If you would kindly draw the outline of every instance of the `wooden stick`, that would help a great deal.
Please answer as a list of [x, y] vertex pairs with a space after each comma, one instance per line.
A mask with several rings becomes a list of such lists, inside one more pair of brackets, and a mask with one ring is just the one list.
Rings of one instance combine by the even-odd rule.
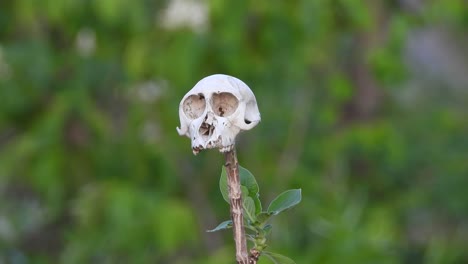
[[257, 263], [255, 262], [249, 262], [249, 258], [247, 249], [247, 245], [243, 221], [243, 211], [240, 179], [238, 162], [235, 147], [232, 150], [225, 153], [225, 157], [226, 161], [225, 166], [227, 173], [227, 181], [229, 193], [230, 207], [231, 218], [233, 223], [233, 230], [236, 252], [236, 259], [238, 264], [246, 264]]

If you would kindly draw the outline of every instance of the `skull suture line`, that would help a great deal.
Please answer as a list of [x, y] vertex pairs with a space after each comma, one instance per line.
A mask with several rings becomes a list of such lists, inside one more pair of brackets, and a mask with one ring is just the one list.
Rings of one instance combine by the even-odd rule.
[[200, 150], [212, 148], [219, 148], [220, 152], [226, 152], [233, 149], [235, 142], [235, 138], [240, 131], [250, 130], [258, 124], [261, 119], [255, 96], [248, 86], [240, 80], [231, 76], [220, 74], [216, 74], [204, 78], [197, 83], [182, 99], [179, 106], [179, 114], [181, 125], [177, 130], [180, 135], [185, 135], [191, 139], [193, 153], [197, 154]]

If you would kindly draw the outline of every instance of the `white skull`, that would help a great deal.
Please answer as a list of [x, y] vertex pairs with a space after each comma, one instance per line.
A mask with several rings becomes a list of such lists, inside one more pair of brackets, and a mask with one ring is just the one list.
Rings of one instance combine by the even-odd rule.
[[177, 130], [180, 135], [185, 135], [191, 139], [193, 153], [197, 154], [200, 150], [212, 148], [219, 148], [220, 152], [226, 152], [233, 149], [235, 142], [235, 138], [240, 131], [250, 130], [258, 124], [261, 119], [255, 96], [248, 86], [240, 80], [231, 76], [220, 74], [216, 74], [204, 78], [197, 83], [182, 99], [179, 106], [179, 114], [181, 125]]

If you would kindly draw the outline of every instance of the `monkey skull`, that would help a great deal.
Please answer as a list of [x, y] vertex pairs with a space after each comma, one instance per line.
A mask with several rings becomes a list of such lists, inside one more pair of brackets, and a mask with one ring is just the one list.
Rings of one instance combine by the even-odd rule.
[[240, 80], [231, 76], [220, 74], [216, 74], [204, 78], [197, 83], [182, 99], [179, 106], [180, 128], [177, 128], [179, 135], [185, 135], [191, 139], [193, 153], [197, 154], [200, 150], [214, 148], [219, 148], [220, 152], [226, 152], [233, 149], [235, 142], [235, 138], [240, 131], [250, 130], [258, 124], [261, 119], [255, 96], [248, 86]]

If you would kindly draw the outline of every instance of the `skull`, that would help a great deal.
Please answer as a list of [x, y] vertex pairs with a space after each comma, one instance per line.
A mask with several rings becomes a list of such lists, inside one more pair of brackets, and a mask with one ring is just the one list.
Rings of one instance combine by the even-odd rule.
[[182, 99], [179, 106], [179, 114], [181, 125], [177, 130], [180, 135], [185, 135], [191, 139], [193, 153], [197, 154], [200, 150], [214, 148], [219, 148], [220, 152], [226, 152], [233, 149], [235, 142], [235, 138], [240, 131], [250, 130], [258, 124], [261, 119], [255, 96], [248, 86], [240, 80], [234, 77], [221, 74], [216, 74], [204, 78], [197, 83]]

